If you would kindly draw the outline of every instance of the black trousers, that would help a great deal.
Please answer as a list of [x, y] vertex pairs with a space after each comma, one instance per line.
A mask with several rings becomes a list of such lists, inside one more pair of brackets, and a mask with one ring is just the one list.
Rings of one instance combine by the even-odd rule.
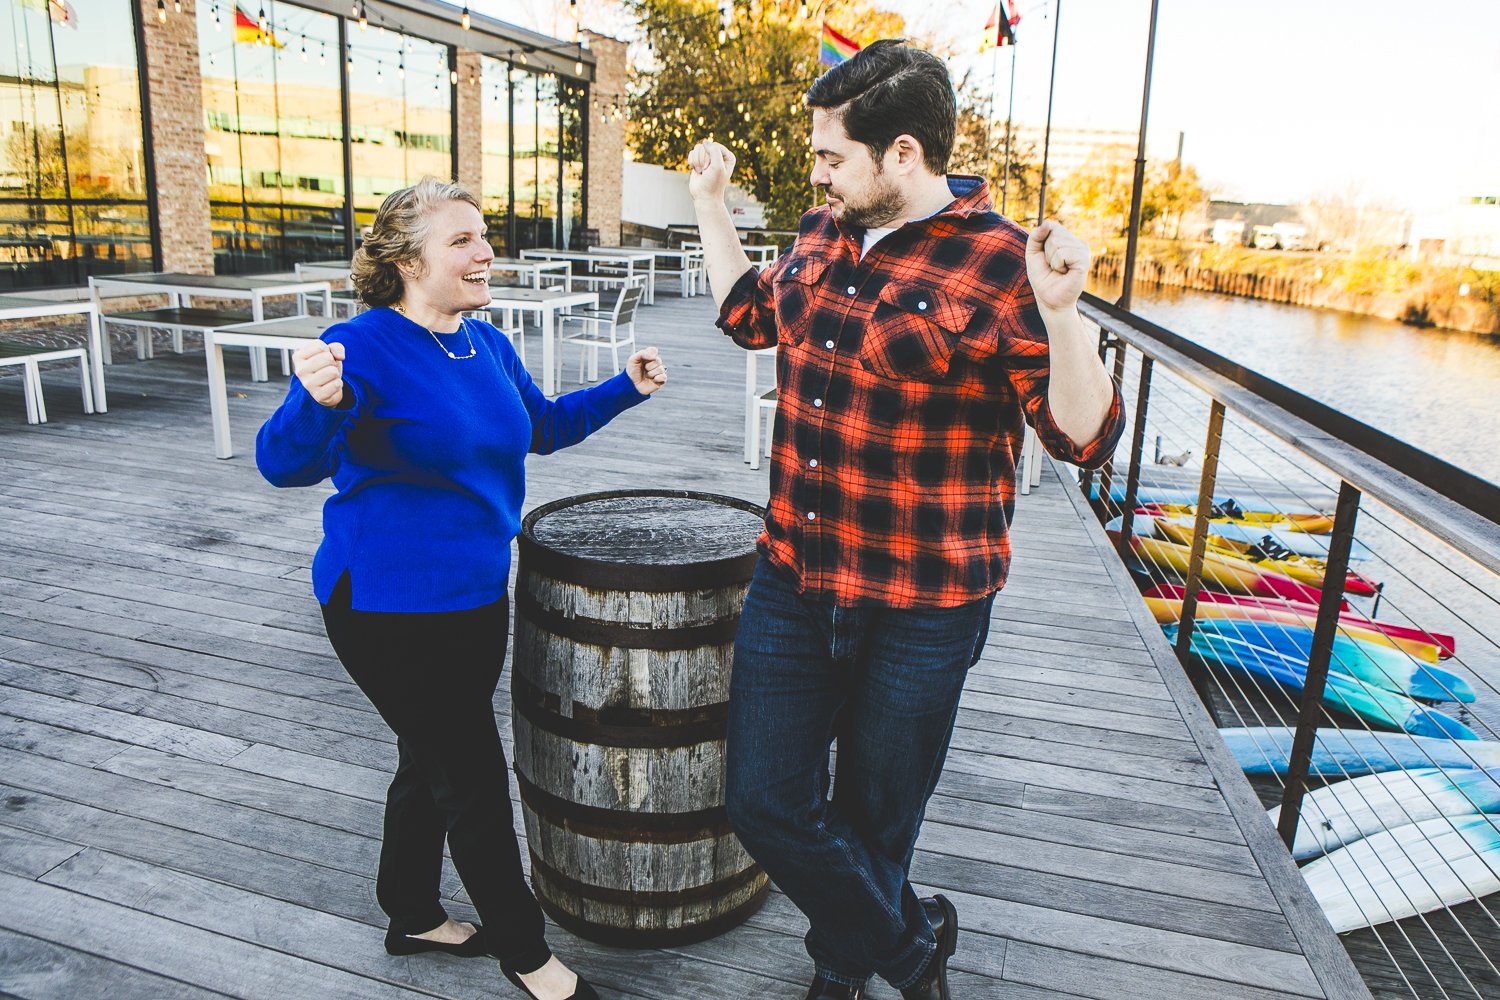
[[376, 898], [396, 931], [410, 935], [429, 931], [447, 920], [439, 890], [444, 837], [456, 869], [485, 926], [492, 950], [507, 969], [520, 975], [540, 968], [552, 956], [544, 938], [544, 917], [525, 880], [513, 820], [506, 761], [491, 704], [505, 658], [508, 630], [508, 600], [465, 611], [433, 613], [390, 613], [353, 611], [347, 573], [322, 609], [328, 637], [347, 672], [366, 695], [398, 738], [398, 766], [388, 792]]

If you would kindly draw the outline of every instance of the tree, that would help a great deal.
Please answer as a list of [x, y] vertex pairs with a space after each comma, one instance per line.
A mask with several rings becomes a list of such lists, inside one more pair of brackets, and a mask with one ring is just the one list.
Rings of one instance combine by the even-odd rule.
[[[627, 141], [640, 160], [680, 169], [696, 141], [710, 136], [736, 153], [735, 181], [764, 205], [769, 227], [795, 230], [799, 218], [816, 201], [808, 180], [810, 119], [800, 97], [824, 70], [817, 61], [824, 4], [806, 4], [790, 0], [770, 0], [727, 8], [727, 15], [703, 0], [625, 0], [625, 8], [638, 20], [647, 53], [634, 67]], [[862, 45], [883, 37], [901, 37], [904, 20], [857, 0], [841, 4], [828, 16], [832, 25]]]
[[949, 172], [981, 175], [988, 181], [996, 210], [1000, 210], [1003, 199], [1007, 216], [1024, 224], [1033, 221], [1041, 179], [1040, 159], [1034, 144], [1011, 140], [1008, 187], [1003, 183], [1006, 170], [1006, 123], [992, 123], [989, 116], [991, 100], [981, 94], [972, 77], [967, 76], [957, 84], [958, 116], [954, 149]]
[[[1102, 148], [1094, 151], [1081, 167], [1064, 178], [1059, 186], [1066, 216], [1079, 230], [1106, 237], [1127, 235], [1133, 191], [1135, 162], [1132, 156], [1117, 150]], [[1156, 235], [1179, 239], [1183, 219], [1204, 206], [1207, 196], [1195, 169], [1173, 160], [1162, 164], [1148, 164], [1141, 206], [1140, 232], [1147, 232], [1155, 222]]]

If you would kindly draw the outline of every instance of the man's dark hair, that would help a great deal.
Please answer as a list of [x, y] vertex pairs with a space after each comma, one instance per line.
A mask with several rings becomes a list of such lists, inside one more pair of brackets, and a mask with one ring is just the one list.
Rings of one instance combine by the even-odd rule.
[[906, 45], [904, 39], [881, 39], [866, 46], [849, 59], [826, 72], [807, 91], [806, 104], [839, 114], [848, 137], [866, 146], [877, 164], [899, 135], [908, 134], [920, 141], [925, 166], [935, 175], [945, 175], [956, 137], [956, 99], [945, 64], [931, 53]]

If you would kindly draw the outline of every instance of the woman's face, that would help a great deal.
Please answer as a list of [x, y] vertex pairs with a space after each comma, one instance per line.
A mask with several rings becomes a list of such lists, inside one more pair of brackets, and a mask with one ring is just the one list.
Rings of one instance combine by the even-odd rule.
[[421, 273], [417, 276], [404, 274], [404, 298], [409, 307], [428, 308], [444, 315], [455, 315], [466, 310], [483, 308], [492, 300], [488, 290], [489, 266], [495, 255], [486, 238], [484, 221], [479, 211], [465, 201], [445, 201], [433, 211], [428, 235], [423, 247]]

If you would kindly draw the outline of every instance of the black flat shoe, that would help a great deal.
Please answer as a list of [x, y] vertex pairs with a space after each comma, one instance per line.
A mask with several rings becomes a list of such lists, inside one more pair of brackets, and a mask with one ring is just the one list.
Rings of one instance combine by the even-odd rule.
[[817, 974], [804, 1000], [861, 1000], [864, 996], [864, 986], [850, 986], [833, 982]]
[[415, 937], [389, 929], [385, 937], [385, 950], [392, 955], [409, 955], [430, 952], [436, 952], [457, 957], [482, 957], [489, 953], [481, 925], [476, 924], [474, 934], [460, 944], [449, 944]]
[[958, 922], [956, 908], [944, 895], [938, 895], [920, 900], [937, 941], [937, 948], [923, 977], [919, 982], [901, 991], [903, 1000], [951, 1000], [948, 979], [947, 963], [956, 951], [958, 931]]
[[[598, 993], [581, 975], [577, 975], [577, 980], [574, 993], [566, 1000], [600, 1000]], [[517, 975], [502, 968], [502, 972], [507, 980], [523, 992], [530, 1000], [537, 1000], [536, 995], [531, 992]]]

